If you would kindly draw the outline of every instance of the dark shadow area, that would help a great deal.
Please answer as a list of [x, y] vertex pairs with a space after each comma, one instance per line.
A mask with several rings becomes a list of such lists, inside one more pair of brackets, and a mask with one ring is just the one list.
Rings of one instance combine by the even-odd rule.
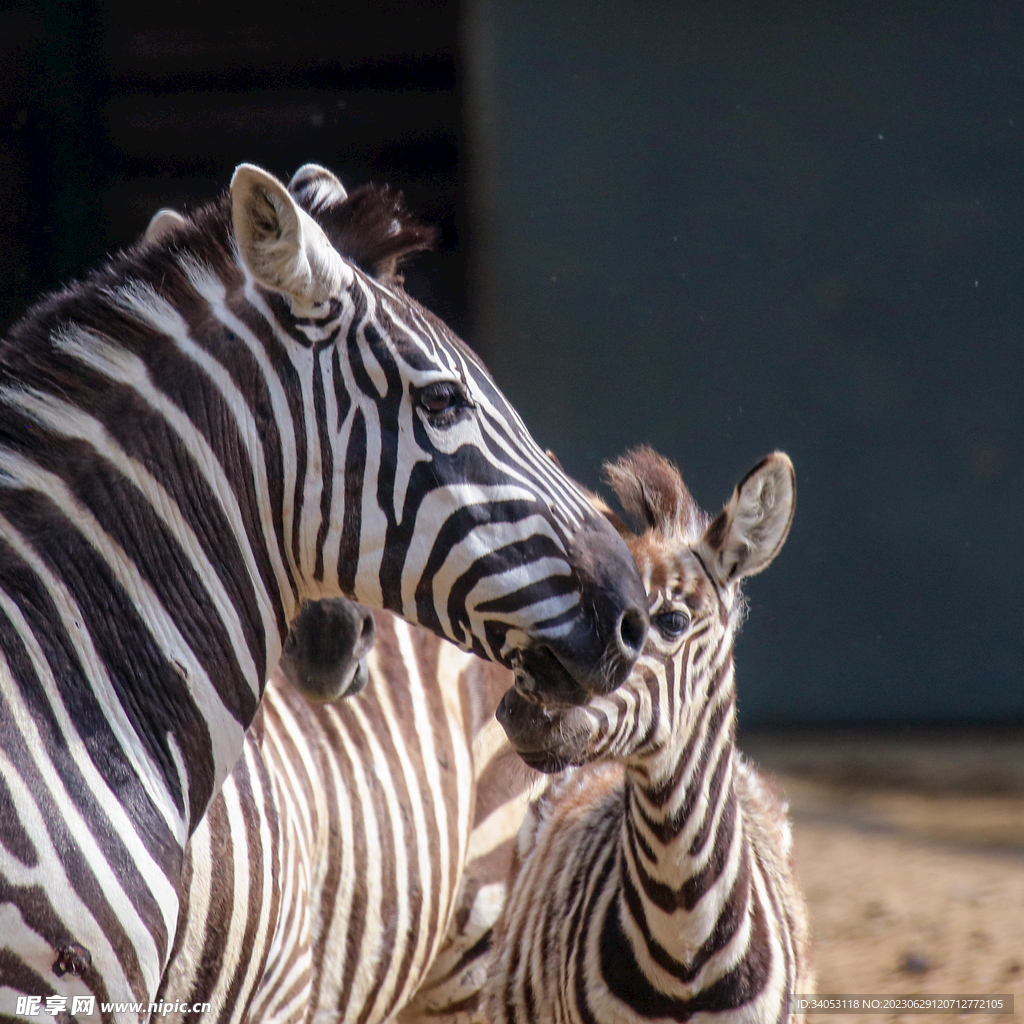
[[458, 3], [391, 2], [355, 7], [308, 2], [266, 8], [193, 1], [156, 4], [74, 3], [57, 0], [9, 4], [0, 16], [0, 126], [0, 227], [1, 327], [9, 325], [39, 293], [75, 276], [113, 250], [135, 240], [160, 206], [186, 208], [209, 200], [226, 187], [235, 166], [243, 160], [259, 164], [286, 180], [301, 163], [316, 161], [334, 170], [349, 188], [371, 179], [403, 189], [410, 209], [442, 230], [436, 251], [419, 258], [407, 272], [408, 290], [460, 332], [464, 331], [467, 297], [461, 150], [461, 84], [456, 46]]
[[797, 466], [798, 500], [792, 535], [775, 565], [748, 586], [752, 609], [737, 649], [740, 720], [751, 724], [1024, 721], [1024, 537], [1018, 525], [1024, 492], [1024, 7], [1014, 3], [660, 4], [479, 2], [472, 8], [479, 137], [487, 141], [490, 207], [484, 207], [491, 367], [541, 442], [555, 449], [568, 470], [595, 485], [602, 460], [644, 441], [676, 460], [700, 503], [714, 512], [737, 480], [764, 452], [784, 448]]

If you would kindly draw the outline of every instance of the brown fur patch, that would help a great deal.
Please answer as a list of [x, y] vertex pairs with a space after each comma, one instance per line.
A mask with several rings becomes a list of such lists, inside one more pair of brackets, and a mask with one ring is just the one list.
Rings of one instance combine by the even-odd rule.
[[688, 539], [698, 529], [703, 517], [695, 501], [684, 483], [677, 467], [648, 446], [641, 446], [629, 452], [614, 462], [605, 464], [605, 478], [615, 492], [625, 511], [639, 526]]
[[368, 183], [355, 189], [341, 202], [311, 202], [307, 211], [320, 225], [337, 251], [377, 279], [386, 282], [402, 283], [397, 271], [400, 264], [416, 253], [428, 249], [435, 243], [438, 232], [436, 228], [418, 223], [406, 209], [402, 193], [390, 187]]

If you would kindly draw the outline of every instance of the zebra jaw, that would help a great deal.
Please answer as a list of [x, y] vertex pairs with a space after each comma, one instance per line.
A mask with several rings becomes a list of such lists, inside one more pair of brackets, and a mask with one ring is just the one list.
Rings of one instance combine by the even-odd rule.
[[495, 716], [516, 752], [529, 767], [547, 773], [557, 773], [575, 762], [575, 755], [585, 749], [586, 742], [593, 730], [586, 707], [578, 704], [553, 706], [521, 692], [517, 675], [516, 684], [505, 693], [496, 711]]

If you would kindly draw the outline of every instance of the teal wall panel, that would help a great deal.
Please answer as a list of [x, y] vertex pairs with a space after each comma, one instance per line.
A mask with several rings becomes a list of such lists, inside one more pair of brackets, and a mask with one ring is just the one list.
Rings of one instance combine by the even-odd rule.
[[1024, 7], [1008, 3], [585, 3], [478, 0], [463, 33], [472, 82], [482, 293], [475, 337], [532, 429], [584, 482], [596, 484], [601, 460], [645, 441], [677, 460], [701, 503], [716, 509], [741, 474], [766, 450], [785, 448], [798, 467], [799, 501], [793, 534], [778, 563], [748, 586], [753, 607], [737, 652], [744, 723], [1021, 721], [1024, 715], [1024, 355]]

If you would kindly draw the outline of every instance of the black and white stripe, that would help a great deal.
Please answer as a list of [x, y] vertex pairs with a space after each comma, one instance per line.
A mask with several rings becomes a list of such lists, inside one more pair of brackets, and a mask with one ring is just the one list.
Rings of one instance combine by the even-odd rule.
[[[160, 997], [171, 1004], [210, 1004], [204, 1013], [168, 1017], [222, 1024], [321, 1020], [378, 1024], [397, 1015], [456, 1018], [476, 1008], [487, 962], [486, 937], [503, 905], [508, 866], [535, 776], [516, 759], [492, 714], [512, 676], [388, 614], [377, 612], [376, 646], [366, 653], [373, 620], [361, 606], [338, 600], [307, 606], [296, 622], [279, 671], [271, 680], [242, 757], [188, 845], [179, 931]], [[337, 703], [308, 702], [288, 681], [319, 698], [329, 668], [343, 690], [350, 679], [369, 682], [364, 692]]]
[[347, 196], [333, 175], [310, 164], [288, 189], [260, 169], [242, 164], [225, 199], [168, 226], [66, 290], [42, 300], [0, 345], [0, 1014], [16, 1014], [18, 996], [93, 994], [99, 1001], [149, 1001], [159, 983], [175, 937], [183, 847], [236, 761], [292, 618], [303, 600], [344, 593], [395, 611], [476, 652], [517, 666], [524, 686], [547, 686], [552, 693], [608, 691], [625, 677], [647, 626], [638, 577], [624, 570], [629, 554], [591, 515], [583, 495], [538, 449], [475, 357], [391, 278], [398, 258], [424, 242], [385, 191]]
[[548, 711], [510, 690], [497, 713], [511, 741], [528, 763], [547, 771], [577, 764], [553, 780], [524, 822], [506, 910], [495, 937], [485, 1016], [495, 1024], [634, 1024], [646, 1020], [780, 1022], [804, 1019], [787, 1013], [790, 995], [812, 991], [805, 910], [790, 864], [790, 830], [783, 805], [734, 747], [733, 637], [744, 610], [739, 581], [769, 565], [788, 534], [795, 494], [792, 464], [781, 452], [768, 457], [743, 479], [722, 514], [707, 526], [674, 467], [645, 448], [609, 467], [610, 479], [627, 511], [647, 529], [629, 542], [649, 594], [652, 626], [644, 654], [621, 689], [577, 708]]

